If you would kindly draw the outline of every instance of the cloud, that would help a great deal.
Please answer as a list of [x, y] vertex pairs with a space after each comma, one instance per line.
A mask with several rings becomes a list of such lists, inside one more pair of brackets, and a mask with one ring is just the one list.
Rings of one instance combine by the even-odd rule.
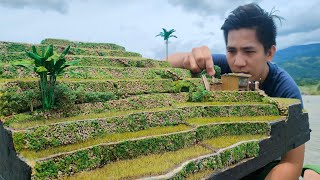
[[320, 28], [318, 28], [318, 29], [307, 32], [300, 32], [292, 33], [288, 35], [283, 36], [279, 36], [278, 41], [279, 42], [277, 46], [279, 50], [280, 49], [287, 48], [287, 47], [295, 45], [307, 44], [314, 43], [318, 43], [320, 42], [320, 38], [319, 36], [320, 32]]
[[231, 0], [223, 0], [225, 1], [217, 0], [187, 0], [189, 1], [183, 0], [168, 0], [168, 3], [174, 6], [178, 6], [188, 12], [196, 13], [202, 16], [212, 16], [216, 15], [222, 17], [226, 16], [226, 12], [228, 12], [238, 6], [241, 5], [253, 2], [259, 3], [262, 0], [243, 0], [239, 1]]
[[22, 9], [26, 7], [38, 9], [42, 11], [55, 11], [60, 13], [63, 14], [67, 13], [69, 8], [68, 1], [66, 0], [0, 0], [0, 6], [11, 8]]
[[317, 8], [320, 4], [319, 5], [319, 1], [313, 0], [311, 0], [307, 2], [309, 3], [305, 3], [301, 1], [293, 1], [289, 3], [286, 3], [286, 5], [278, 4], [279, 5], [274, 7], [280, 11], [276, 14], [279, 14], [281, 16], [286, 19], [282, 22], [282, 26], [279, 26], [279, 35], [295, 33], [300, 32], [307, 32], [315, 30], [319, 28], [320, 28], [320, 21], [319, 23], [320, 12]]

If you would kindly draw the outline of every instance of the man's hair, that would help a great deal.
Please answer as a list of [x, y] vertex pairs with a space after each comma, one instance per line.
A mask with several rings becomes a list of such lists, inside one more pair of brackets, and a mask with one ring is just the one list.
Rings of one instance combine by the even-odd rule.
[[221, 28], [224, 33], [224, 37], [226, 45], [228, 40], [228, 32], [231, 30], [237, 30], [241, 28], [247, 28], [256, 30], [256, 34], [258, 41], [262, 43], [266, 54], [272, 45], [276, 45], [276, 41], [277, 29], [273, 17], [277, 18], [281, 21], [282, 18], [276, 15], [273, 15], [274, 11], [272, 11], [269, 13], [264, 10], [258, 5], [254, 3], [240, 6], [231, 12], [225, 21]]

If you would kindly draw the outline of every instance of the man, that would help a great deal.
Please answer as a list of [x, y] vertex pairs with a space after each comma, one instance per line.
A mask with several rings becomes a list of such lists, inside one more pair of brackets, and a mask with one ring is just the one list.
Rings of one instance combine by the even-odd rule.
[[[221, 67], [222, 74], [231, 72], [238, 73], [247, 73], [253, 75], [249, 80], [260, 81], [262, 90], [268, 95], [272, 97], [281, 97], [302, 99], [300, 92], [296, 84], [286, 71], [271, 63], [276, 50], [276, 26], [273, 19], [279, 17], [265, 11], [256, 4], [253, 3], [237, 7], [227, 18], [221, 28], [224, 33], [224, 37], [226, 45], [226, 56], [222, 55], [212, 54], [207, 46], [193, 48], [191, 52], [176, 53], [169, 56], [167, 61], [174, 67], [185, 68], [190, 70], [195, 73], [200, 73], [204, 68], [210, 76], [215, 74], [213, 67], [215, 64]], [[305, 144], [291, 150], [282, 156], [279, 163], [272, 163], [260, 170], [260, 174], [256, 173], [246, 178], [252, 178], [279, 179], [283, 180], [290, 179], [298, 179], [301, 173], [304, 157]]]

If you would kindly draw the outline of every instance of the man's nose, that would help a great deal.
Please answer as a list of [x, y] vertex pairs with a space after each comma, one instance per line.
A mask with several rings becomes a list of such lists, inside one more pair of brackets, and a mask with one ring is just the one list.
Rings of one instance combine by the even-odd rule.
[[244, 57], [242, 57], [244, 56], [240, 54], [242, 53], [238, 53], [235, 57], [234, 65], [240, 67], [242, 67], [246, 66], [246, 61]]

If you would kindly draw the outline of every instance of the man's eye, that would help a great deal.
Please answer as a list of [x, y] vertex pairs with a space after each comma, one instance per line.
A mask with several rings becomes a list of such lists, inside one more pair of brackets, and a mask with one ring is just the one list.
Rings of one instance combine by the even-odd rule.
[[255, 51], [246, 51], [247, 54], [251, 54], [256, 52]]

